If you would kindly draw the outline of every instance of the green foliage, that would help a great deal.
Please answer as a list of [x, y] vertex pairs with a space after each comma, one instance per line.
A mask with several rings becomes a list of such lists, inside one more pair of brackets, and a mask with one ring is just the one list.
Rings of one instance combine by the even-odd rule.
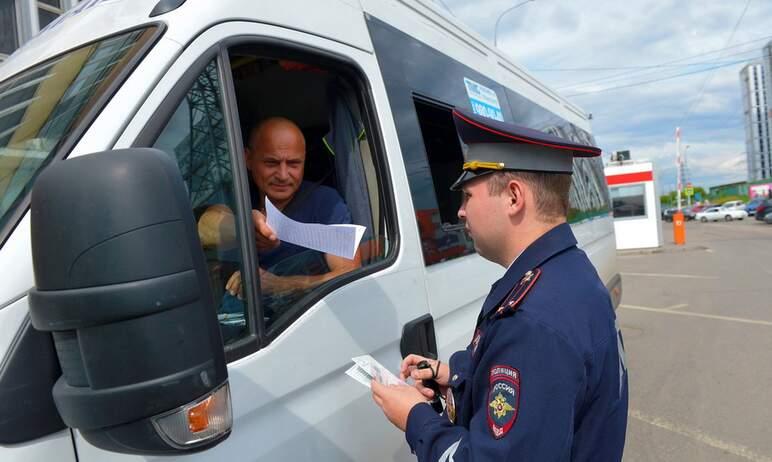
[[[660, 201], [661, 205], [669, 207], [677, 205], [677, 191], [672, 191], [668, 193], [660, 196]], [[693, 191], [695, 195], [700, 193], [703, 198], [709, 197], [706, 190], [702, 187], [697, 186], [693, 186]], [[688, 199], [686, 195], [682, 192], [682, 204], [685, 205]], [[695, 201], [694, 196], [691, 201], [693, 202]], [[712, 203], [714, 201], [711, 199]]]
[[731, 201], [739, 200], [747, 203], [749, 200], [749, 195], [724, 195], [726, 196], [712, 197], [710, 199], [711, 203], [720, 205], [726, 202]]

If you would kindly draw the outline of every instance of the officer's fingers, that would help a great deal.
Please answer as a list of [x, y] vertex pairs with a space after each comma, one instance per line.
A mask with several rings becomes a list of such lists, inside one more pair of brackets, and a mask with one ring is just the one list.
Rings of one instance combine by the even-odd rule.
[[435, 394], [434, 391], [428, 388], [423, 388], [419, 390], [425, 397], [429, 399], [433, 399]]
[[381, 408], [383, 408], [383, 400], [379, 395], [374, 392], [372, 394], [373, 401]]
[[417, 382], [415, 386], [418, 391], [423, 395], [430, 399], [434, 398], [434, 391], [427, 387], [423, 386], [422, 382]]
[[382, 404], [384, 397], [384, 392], [387, 388], [376, 380], [372, 379], [370, 384], [373, 397], [376, 401], [382, 408]]
[[411, 366], [414, 367], [420, 362], [426, 358], [415, 354], [411, 354], [406, 357], [403, 360], [400, 367], [400, 371], [403, 376], [406, 377], [410, 374]]
[[411, 376], [415, 381], [422, 380], [428, 380], [433, 378], [433, 373], [430, 368], [420, 369], [416, 368], [411, 371]]

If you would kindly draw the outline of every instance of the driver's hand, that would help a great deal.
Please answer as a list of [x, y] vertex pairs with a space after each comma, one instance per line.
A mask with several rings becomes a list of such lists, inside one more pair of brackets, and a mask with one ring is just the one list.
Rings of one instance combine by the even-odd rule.
[[244, 299], [242, 283], [241, 275], [240, 271], [235, 271], [228, 280], [226, 284], [225, 289], [233, 296], [235, 296], [242, 300]]
[[267, 223], [265, 215], [261, 212], [257, 210], [252, 210], [252, 217], [255, 228], [256, 244], [259, 251], [265, 251], [273, 249], [279, 246], [280, 242], [276, 234]]

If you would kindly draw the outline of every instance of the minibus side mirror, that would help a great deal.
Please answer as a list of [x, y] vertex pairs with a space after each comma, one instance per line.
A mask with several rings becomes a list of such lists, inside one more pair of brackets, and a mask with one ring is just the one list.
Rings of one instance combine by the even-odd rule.
[[230, 433], [232, 418], [225, 356], [205, 262], [186, 189], [176, 163], [165, 153], [151, 149], [126, 149], [87, 155], [53, 164], [40, 174], [32, 191], [31, 228], [35, 288], [29, 294], [31, 324], [37, 329], [52, 334], [62, 373], [52, 390], [54, 401], [64, 423], [80, 432], [89, 443], [106, 450], [134, 454], [176, 454], [209, 448], [224, 440]]

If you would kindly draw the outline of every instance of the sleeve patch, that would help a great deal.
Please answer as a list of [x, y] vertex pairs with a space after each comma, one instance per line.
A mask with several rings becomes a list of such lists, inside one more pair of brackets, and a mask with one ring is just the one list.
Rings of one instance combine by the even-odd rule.
[[518, 415], [520, 395], [520, 374], [517, 369], [506, 366], [493, 366], [489, 374], [489, 384], [487, 418], [488, 426], [494, 438], [499, 439], [503, 438], [515, 424]]

